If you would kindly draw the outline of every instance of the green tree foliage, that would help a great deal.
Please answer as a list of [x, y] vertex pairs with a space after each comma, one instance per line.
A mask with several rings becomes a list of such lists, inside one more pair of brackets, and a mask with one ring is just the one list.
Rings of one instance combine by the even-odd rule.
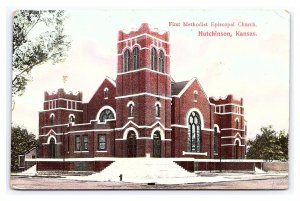
[[12, 96], [16, 95], [21, 96], [25, 91], [28, 81], [32, 80], [31, 74], [31, 70], [36, 66], [43, 64], [48, 61], [52, 61], [53, 64], [64, 61], [67, 55], [67, 51], [70, 47], [70, 42], [68, 38], [64, 33], [64, 22], [66, 18], [65, 11], [57, 10], [46, 10], [42, 11], [36, 10], [19, 10], [14, 13], [13, 24], [13, 39], [12, 70], [13, 74], [12, 81]]
[[274, 130], [272, 126], [267, 126], [269, 127], [262, 127], [261, 130], [261, 134], [256, 135], [256, 138], [252, 140], [249, 140], [247, 144], [248, 148], [247, 153], [247, 158], [252, 159], [263, 159], [267, 161], [277, 160], [286, 161], [288, 160], [288, 133], [285, 133], [285, 131], [281, 131], [278, 133]]
[[38, 146], [38, 143], [36, 139], [35, 140], [35, 136], [33, 133], [29, 133], [26, 129], [21, 127], [18, 125], [12, 125], [11, 132], [11, 171], [13, 172], [18, 171], [18, 156], [24, 154], [31, 149]]

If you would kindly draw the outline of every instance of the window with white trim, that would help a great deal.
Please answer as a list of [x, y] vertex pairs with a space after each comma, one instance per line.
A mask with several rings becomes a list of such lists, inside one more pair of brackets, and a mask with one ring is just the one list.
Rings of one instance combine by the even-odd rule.
[[48, 102], [48, 108], [49, 110], [57, 108], [56, 107], [56, 100], [51, 100], [49, 101]]
[[105, 88], [104, 91], [104, 99], [108, 99], [108, 95], [109, 91], [108, 88]]
[[165, 60], [164, 56], [164, 52], [161, 50], [160, 49], [159, 56], [159, 72], [162, 72], [163, 74], [164, 70], [164, 61], [165, 63], [164, 58]]
[[194, 101], [197, 101], [198, 99], [198, 93], [195, 89], [194, 94]]
[[88, 135], [83, 135], [83, 151], [88, 151]]
[[160, 105], [157, 103], [155, 106], [155, 111], [156, 117], [160, 117]]
[[104, 134], [99, 134], [98, 137], [98, 149], [99, 151], [103, 151], [106, 150], [106, 135]]
[[134, 108], [133, 103], [130, 103], [128, 107], [128, 117], [133, 117], [133, 106]]
[[52, 113], [50, 116], [50, 125], [54, 125], [55, 117], [56, 116]]
[[187, 143], [188, 141], [187, 147], [187, 151], [190, 152], [201, 152], [202, 146], [202, 136], [201, 123], [201, 119], [199, 113], [195, 111], [194, 111], [189, 115], [188, 120], [188, 138]]
[[68, 100], [67, 101], [67, 109], [72, 109], [72, 101]]
[[130, 53], [128, 49], [124, 51], [123, 58], [123, 71], [126, 72], [129, 70], [130, 58]]
[[155, 48], [153, 47], [151, 50], [151, 69], [153, 70], [157, 70], [157, 66], [156, 68], [157, 62], [157, 52]]
[[139, 69], [140, 55], [139, 56], [140, 52], [139, 54], [139, 48], [137, 47], [136, 46], [133, 50], [133, 62], [134, 70], [135, 70]]
[[69, 123], [75, 123], [75, 117], [72, 113], [69, 117]]
[[76, 135], [75, 138], [75, 151], [80, 151], [81, 149], [80, 135]]
[[115, 117], [113, 112], [109, 109], [104, 109], [106, 110], [103, 110], [100, 114], [99, 118], [100, 122], [104, 122], [108, 119], [114, 119]]

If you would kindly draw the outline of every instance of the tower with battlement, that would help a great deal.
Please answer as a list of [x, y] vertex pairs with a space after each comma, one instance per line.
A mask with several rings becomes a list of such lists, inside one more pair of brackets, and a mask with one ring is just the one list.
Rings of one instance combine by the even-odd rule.
[[52, 133], [59, 137], [55, 138], [51, 138], [54, 140], [49, 139], [41, 143], [46, 143], [50, 144], [50, 142], [55, 145], [56, 151], [51, 152], [46, 148], [39, 150], [41, 151], [40, 155], [49, 156], [55, 156], [57, 157], [62, 156], [62, 149], [60, 145], [62, 141], [61, 137], [63, 133], [67, 133], [69, 124], [74, 124], [82, 122], [82, 114], [83, 110], [82, 101], [82, 93], [78, 91], [75, 95], [71, 92], [66, 92], [62, 87], [56, 91], [51, 93], [46, 91], [44, 94], [44, 99], [43, 110], [39, 114], [39, 134], [51, 136]]
[[245, 157], [246, 151], [246, 137], [244, 113], [243, 98], [237, 99], [233, 95], [229, 95], [224, 98], [218, 98], [211, 97], [210, 102], [215, 105], [215, 125], [217, 125], [216, 130], [220, 132], [220, 142], [216, 152], [218, 156], [222, 155], [227, 157], [226, 158], [240, 159]]
[[[171, 90], [169, 36], [167, 32], [160, 34], [156, 31], [152, 31], [146, 23], [143, 23], [139, 29], [126, 33], [123, 31], [119, 31], [117, 46], [118, 56], [118, 66], [116, 83], [117, 87], [116, 96], [116, 109], [117, 117], [116, 126], [122, 129], [118, 129], [117, 134], [118, 138], [128, 139], [128, 135], [133, 140], [129, 142], [133, 147], [137, 146], [142, 147], [137, 152], [127, 149], [117, 152], [117, 156], [143, 156], [147, 153], [151, 156], [156, 155], [160, 157], [170, 157], [171, 152], [170, 147], [171, 139], [170, 134], [171, 116], [170, 118], [171, 102]], [[161, 147], [155, 151], [155, 146]]]

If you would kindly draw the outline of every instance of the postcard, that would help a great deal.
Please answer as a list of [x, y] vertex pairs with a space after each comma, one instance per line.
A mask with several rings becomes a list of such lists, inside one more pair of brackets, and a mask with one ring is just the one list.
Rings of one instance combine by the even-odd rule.
[[288, 189], [289, 88], [290, 46], [290, 13], [285, 10], [239, 10], [219, 9], [137, 10], [92, 9], [86, 10], [17, 10], [13, 13], [12, 76], [11, 180], [11, 188], [28, 190], [41, 189], [55, 190], [60, 189], [90, 189], [94, 190], [111, 189], [259, 189]]

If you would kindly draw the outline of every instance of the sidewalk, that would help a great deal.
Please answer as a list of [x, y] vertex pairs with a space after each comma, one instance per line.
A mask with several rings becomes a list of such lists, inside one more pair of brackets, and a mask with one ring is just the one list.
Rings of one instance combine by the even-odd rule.
[[[190, 176], [185, 178], [183, 177], [179, 177], [167, 178], [162, 175], [158, 176], [157, 173], [154, 177], [149, 176], [140, 178], [138, 177], [132, 177], [127, 178], [126, 175], [123, 175], [122, 182], [145, 184], [153, 183], [158, 184], [182, 184], [205, 183], [225, 182], [236, 181], [259, 180], [263, 179], [278, 178], [288, 176], [288, 172], [270, 172], [268, 173], [260, 171], [252, 173], [247, 172], [243, 173], [243, 172], [236, 173], [230, 172], [232, 173], [224, 172], [223, 173], [217, 172], [200, 172], [194, 175], [196, 176]], [[112, 182], [121, 183], [121, 180], [114, 180], [114, 181], [100, 177], [101, 173], [96, 173], [86, 176], [70, 176], [62, 175], [58, 178], [56, 177], [59, 175], [55, 175], [55, 177], [60, 180], [86, 181], [105, 182]], [[33, 177], [37, 176], [42, 177], [52, 177], [48, 175], [47, 176], [39, 175], [36, 171], [36, 167], [34, 166], [29, 169], [21, 173], [17, 173], [16, 176], [22, 176]]]
[[[206, 173], [202, 175], [201, 174], [194, 177], [182, 178], [128, 178], [128, 180], [124, 174], [124, 176], [122, 181], [124, 182], [135, 183], [141, 183], [148, 184], [146, 183], [165, 184], [183, 184], [202, 183], [206, 183], [223, 182], [232, 181], [255, 180], [263, 179], [276, 178], [284, 177], [288, 175], [288, 173], [267, 173], [263, 174], [239, 173]], [[83, 177], [75, 176], [67, 176], [61, 179], [67, 180], [88, 181], [102, 181], [102, 182], [106, 181], [111, 182], [108, 180], [100, 180], [102, 179], [95, 177], [97, 176], [90, 175], [92, 176], [81, 176]], [[114, 181], [117, 182], [121, 182], [119, 181]]]

